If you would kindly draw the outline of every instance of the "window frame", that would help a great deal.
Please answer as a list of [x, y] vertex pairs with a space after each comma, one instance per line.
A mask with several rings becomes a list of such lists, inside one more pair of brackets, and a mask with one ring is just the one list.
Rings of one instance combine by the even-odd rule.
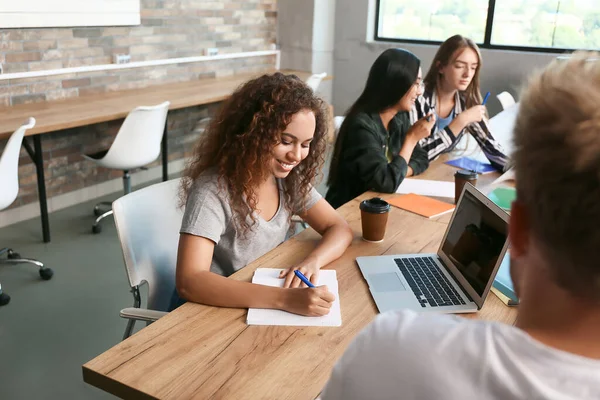
[[[513, 51], [524, 52], [533, 52], [555, 54], [569, 54], [582, 49], [576, 49], [554, 48], [526, 46], [502, 45], [492, 44], [491, 39], [495, 7], [496, 0], [488, 0], [488, 11], [486, 21], [484, 37], [484, 43], [476, 42], [479, 47], [484, 49]], [[381, 0], [376, 0], [375, 21], [374, 41], [381, 42], [438, 45], [442, 43], [441, 41], [418, 39], [407, 39], [383, 37], [379, 36], [379, 28]]]

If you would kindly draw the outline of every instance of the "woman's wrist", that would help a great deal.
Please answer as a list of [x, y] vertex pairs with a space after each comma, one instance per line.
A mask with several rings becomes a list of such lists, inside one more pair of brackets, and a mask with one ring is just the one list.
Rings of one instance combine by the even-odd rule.
[[318, 255], [313, 254], [309, 254], [303, 261], [301, 264], [304, 265], [314, 265], [319, 271], [322, 266], [322, 263]]
[[277, 288], [277, 290], [274, 301], [274, 309], [285, 310], [286, 306], [289, 302], [288, 298], [290, 293], [289, 289], [279, 288]]

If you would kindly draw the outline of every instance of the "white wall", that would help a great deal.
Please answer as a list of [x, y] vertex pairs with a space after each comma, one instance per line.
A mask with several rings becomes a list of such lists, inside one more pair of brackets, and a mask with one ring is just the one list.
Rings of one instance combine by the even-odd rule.
[[[374, 19], [374, 0], [336, 0], [336, 13], [333, 94], [333, 103], [336, 115], [342, 115], [362, 91], [370, 67], [378, 55], [384, 50], [391, 47], [401, 47], [411, 51], [421, 59], [424, 74], [426, 73], [438, 46], [397, 43], [385, 43], [368, 41], [368, 29], [373, 29]], [[544, 67], [558, 55], [554, 54], [520, 52], [482, 49], [483, 65], [481, 73], [481, 89], [483, 93], [489, 90], [492, 94], [487, 104], [491, 116], [502, 110], [494, 95], [505, 90], [518, 97], [519, 89], [525, 79], [534, 69]]]
[[[325, 72], [332, 76], [334, 69], [334, 37], [336, 0], [278, 0], [278, 43], [281, 53], [281, 69], [293, 69], [319, 73]], [[332, 81], [328, 80], [321, 83], [317, 92], [329, 103], [332, 99]]]

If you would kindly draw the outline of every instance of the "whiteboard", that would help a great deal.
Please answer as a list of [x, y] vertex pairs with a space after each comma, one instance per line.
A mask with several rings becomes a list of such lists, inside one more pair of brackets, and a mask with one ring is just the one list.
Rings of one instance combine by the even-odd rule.
[[0, 28], [20, 28], [53, 27], [108, 26], [140, 25], [140, 0], [4, 0], [0, 0]]

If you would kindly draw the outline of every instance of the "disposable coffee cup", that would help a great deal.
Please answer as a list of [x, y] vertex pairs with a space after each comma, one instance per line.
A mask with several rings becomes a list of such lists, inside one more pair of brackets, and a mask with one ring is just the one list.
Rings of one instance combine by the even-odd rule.
[[372, 242], [382, 242], [385, 235], [390, 206], [387, 202], [377, 197], [360, 202], [362, 230], [362, 236], [365, 241]]
[[457, 204], [465, 184], [468, 183], [473, 184], [471, 185], [476, 186], [478, 175], [476, 172], [467, 170], [459, 170], [454, 174], [455, 182], [455, 204]]

